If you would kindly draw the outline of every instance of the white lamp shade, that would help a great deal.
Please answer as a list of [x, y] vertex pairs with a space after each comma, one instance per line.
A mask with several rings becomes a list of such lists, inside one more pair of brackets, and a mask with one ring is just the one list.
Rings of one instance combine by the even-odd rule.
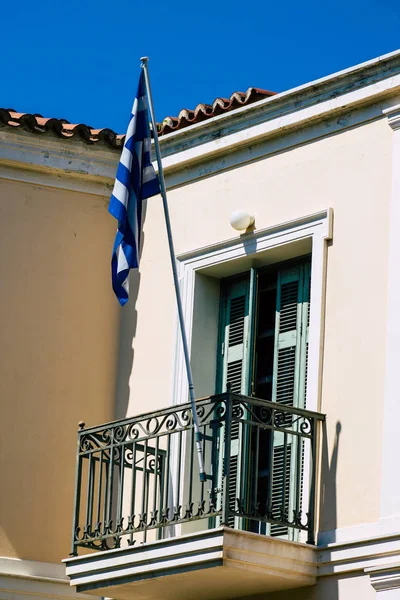
[[236, 230], [241, 231], [245, 230], [254, 223], [254, 217], [247, 212], [242, 210], [238, 210], [233, 212], [230, 218], [230, 223], [232, 227]]

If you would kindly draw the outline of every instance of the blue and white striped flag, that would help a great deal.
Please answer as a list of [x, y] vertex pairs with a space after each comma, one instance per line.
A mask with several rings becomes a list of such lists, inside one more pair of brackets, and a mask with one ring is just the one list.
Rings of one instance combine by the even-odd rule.
[[139, 266], [139, 259], [141, 232], [142, 201], [155, 195], [160, 192], [159, 181], [151, 162], [151, 140], [147, 109], [145, 80], [143, 70], [139, 82], [137, 95], [135, 99], [123, 149], [118, 167], [113, 191], [109, 205], [109, 211], [118, 221], [118, 228], [115, 240], [112, 258], [112, 283], [114, 291], [122, 307], [129, 299], [129, 270]]

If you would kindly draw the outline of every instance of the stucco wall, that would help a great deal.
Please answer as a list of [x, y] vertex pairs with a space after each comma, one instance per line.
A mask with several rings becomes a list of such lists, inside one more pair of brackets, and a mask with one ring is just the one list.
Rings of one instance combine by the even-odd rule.
[[336, 577], [326, 577], [320, 578], [315, 586], [283, 591], [276, 593], [271, 593], [259, 596], [253, 596], [251, 600], [337, 600], [340, 598], [348, 599], [353, 598], [367, 600], [374, 600], [376, 597], [376, 593], [371, 584], [368, 576], [352, 574]]
[[1, 429], [0, 444], [0, 555], [57, 563], [69, 553], [73, 500], [73, 487], [77, 425], [81, 419], [92, 425], [111, 419], [114, 413], [115, 373], [118, 358], [119, 312], [110, 287], [109, 264], [115, 226], [108, 214], [104, 198], [35, 185], [2, 180], [0, 171], [0, 328], [2, 342], [0, 368]]
[[[263, 228], [330, 207], [334, 208], [334, 238], [328, 250], [327, 299], [323, 384], [321, 410], [327, 414], [327, 436], [324, 451], [321, 530], [327, 530], [359, 523], [375, 521], [378, 517], [381, 450], [386, 306], [387, 302], [388, 222], [391, 173], [391, 130], [383, 119], [282, 152], [256, 162], [206, 178], [170, 191], [169, 199], [176, 252], [181, 253], [233, 237], [228, 218], [234, 209], [243, 208], [256, 215], [256, 228]], [[134, 338], [132, 370], [132, 351], [122, 367], [126, 379], [121, 387], [127, 391], [127, 380], [130, 384], [130, 393], [119, 397], [120, 412], [130, 415], [164, 406], [170, 403], [175, 337], [175, 306], [161, 202], [157, 197], [147, 202], [139, 293], [123, 316]], [[335, 445], [336, 433], [340, 429], [339, 442]]]

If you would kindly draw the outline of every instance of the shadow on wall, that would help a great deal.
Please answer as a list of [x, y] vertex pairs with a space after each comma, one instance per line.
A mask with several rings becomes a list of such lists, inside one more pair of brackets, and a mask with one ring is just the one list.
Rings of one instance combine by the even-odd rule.
[[332, 535], [328, 538], [330, 543], [337, 541], [335, 531], [337, 527], [337, 471], [339, 444], [339, 439], [341, 431], [341, 424], [339, 420], [336, 424], [336, 429], [333, 447], [330, 461], [329, 463], [328, 443], [326, 426], [326, 422], [323, 423], [322, 461], [321, 493], [320, 512], [320, 526], [323, 531], [332, 531]]
[[[138, 313], [136, 308], [141, 276], [139, 269], [130, 270], [129, 299], [127, 304], [121, 308], [120, 315], [118, 360], [116, 374], [117, 372], [115, 402], [115, 418], [120, 419], [128, 416], [128, 411], [130, 392], [130, 379], [133, 367], [134, 356], [133, 341], [136, 335]], [[147, 201], [144, 199], [142, 213], [142, 228], [145, 223], [147, 208]], [[140, 250], [140, 257], [142, 254], [143, 245], [145, 236], [142, 229], [142, 234]]]
[[[321, 490], [320, 515], [320, 527], [323, 526], [325, 531], [331, 531], [332, 535], [329, 536], [329, 543], [334, 543], [336, 540], [337, 518], [337, 471], [339, 447], [339, 440], [342, 427], [340, 421], [337, 421], [334, 442], [331, 457], [329, 463], [328, 442], [326, 426], [326, 422], [323, 423], [322, 465]], [[331, 578], [323, 578], [320, 583], [316, 600], [322, 599], [327, 600], [339, 600], [339, 583], [336, 576]]]
[[[329, 461], [328, 440], [325, 420], [323, 426], [322, 451], [321, 497], [320, 508], [320, 527], [324, 527], [324, 531], [328, 531], [332, 532], [329, 536], [328, 542], [332, 543], [336, 542], [337, 515], [337, 469], [339, 453], [339, 440], [342, 427], [341, 422], [337, 420], [334, 442], [330, 461]], [[339, 582], [337, 577], [323, 577], [318, 583], [315, 596], [316, 600], [339, 600]], [[330, 552], [326, 560], [330, 561]]]
[[[335, 530], [337, 526], [337, 497], [336, 480], [338, 459], [339, 439], [341, 431], [341, 424], [338, 420], [336, 424], [336, 429], [332, 453], [329, 462], [328, 444], [326, 426], [326, 422], [323, 423], [322, 460], [321, 495], [320, 510], [321, 519], [326, 526], [324, 529]], [[339, 590], [337, 577], [324, 577], [318, 581], [316, 586], [307, 587], [267, 594], [260, 596], [254, 596], [246, 600], [339, 600]], [[335, 542], [334, 536], [330, 541]]]

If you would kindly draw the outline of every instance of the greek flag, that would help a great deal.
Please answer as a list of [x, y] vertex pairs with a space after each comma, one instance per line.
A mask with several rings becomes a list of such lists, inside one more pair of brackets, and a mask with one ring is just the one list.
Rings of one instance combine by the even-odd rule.
[[118, 227], [114, 245], [111, 264], [112, 268], [112, 281], [113, 289], [122, 307], [129, 299], [129, 270], [139, 266], [139, 257], [141, 232], [142, 200], [154, 196], [160, 192], [159, 181], [151, 162], [151, 141], [147, 110], [145, 81], [143, 70], [139, 82], [138, 91], [133, 105], [132, 112], [123, 148], [109, 205], [109, 213], [118, 220]]

